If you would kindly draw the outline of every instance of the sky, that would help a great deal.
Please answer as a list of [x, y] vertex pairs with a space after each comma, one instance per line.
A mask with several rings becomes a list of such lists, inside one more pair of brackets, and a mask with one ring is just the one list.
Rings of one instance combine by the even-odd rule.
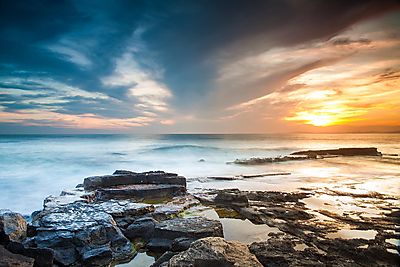
[[303, 132], [321, 133], [334, 132], [400, 132], [400, 5], [398, 1], [262, 0], [242, 1], [232, 0], [138, 1], [38, 0], [34, 1], [0, 0], [0, 133], [12, 134], [21, 133], [270, 133]]

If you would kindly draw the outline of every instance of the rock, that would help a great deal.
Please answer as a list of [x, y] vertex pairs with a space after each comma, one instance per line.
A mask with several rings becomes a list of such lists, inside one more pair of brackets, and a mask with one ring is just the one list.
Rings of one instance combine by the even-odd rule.
[[250, 252], [254, 254], [261, 263], [265, 266], [326, 266], [322, 261], [317, 260], [323, 256], [318, 254], [310, 251], [297, 251], [293, 248], [293, 244], [289, 241], [279, 240], [269, 240], [264, 242], [257, 242], [253, 243], [249, 246]]
[[83, 251], [82, 258], [83, 264], [86, 266], [108, 266], [112, 261], [112, 256], [113, 252], [111, 250], [108, 246], [103, 246], [105, 247], [100, 247], [95, 249], [91, 249], [84, 252]]
[[242, 165], [256, 165], [269, 163], [273, 163], [291, 161], [305, 160], [310, 159], [310, 157], [301, 155], [296, 156], [292, 155], [294, 156], [273, 157], [269, 157], [263, 158], [255, 157], [248, 159], [237, 159], [232, 162], [228, 162], [228, 164], [232, 163]]
[[34, 265], [34, 259], [20, 255], [11, 253], [2, 246], [0, 244], [0, 266], [3, 267], [33, 267]]
[[167, 173], [162, 171], [150, 172], [136, 173], [128, 171], [117, 170], [113, 175], [97, 176], [89, 177], [84, 179], [84, 186], [85, 190], [92, 190], [100, 188], [106, 188], [116, 186], [127, 185], [150, 184], [160, 184], [179, 185], [184, 188], [186, 188], [186, 178], [173, 173]]
[[174, 239], [171, 245], [171, 250], [174, 252], [180, 252], [188, 249], [189, 248], [191, 243], [195, 241], [194, 239], [185, 237], [181, 237]]
[[125, 236], [131, 240], [132, 240], [139, 237], [144, 239], [147, 240], [151, 238], [153, 236], [156, 222], [153, 218], [147, 217], [143, 217], [145, 218], [140, 218], [136, 220], [131, 224], [130, 224], [124, 232]]
[[166, 251], [166, 252], [161, 255], [150, 267], [155, 267], [168, 266], [168, 263], [170, 259], [174, 256], [178, 254], [177, 252]]
[[247, 198], [246, 194], [242, 192], [238, 189], [228, 189], [226, 190], [222, 190], [217, 193], [217, 195], [214, 200], [216, 204], [219, 204], [233, 206], [245, 207], [249, 206], [248, 198]]
[[291, 155], [305, 155], [309, 157], [324, 156], [328, 155], [349, 156], [380, 156], [383, 154], [380, 152], [378, 152], [377, 148], [371, 147], [367, 148], [341, 148], [337, 149], [321, 150], [314, 150], [300, 151], [291, 153]]
[[29, 248], [30, 247], [26, 248], [21, 243], [15, 242], [11, 242], [7, 245], [7, 249], [11, 252], [16, 254], [20, 254], [30, 258], [31, 258], [35, 259], [34, 266], [43, 267], [51, 267], [53, 266], [54, 256], [54, 252], [52, 249], [46, 248], [33, 248], [35, 247]]
[[141, 184], [137, 185], [127, 185], [115, 186], [107, 188], [98, 189], [96, 192], [96, 199], [100, 200], [117, 199], [134, 199], [138, 200], [149, 199], [159, 199], [172, 198], [176, 196], [181, 195], [186, 193], [186, 188], [180, 185], [166, 184]]
[[26, 236], [27, 229], [27, 225], [26, 221], [22, 215], [11, 211], [6, 209], [0, 209], [0, 243], [3, 244], [7, 243], [10, 241], [22, 241]]
[[155, 225], [155, 231], [154, 235], [159, 238], [163, 238], [173, 240], [180, 237], [186, 237], [196, 239], [212, 236], [223, 237], [223, 232], [222, 225], [219, 221], [215, 220], [211, 220], [203, 217], [192, 217], [188, 218], [177, 218], [163, 221]]
[[[135, 253], [128, 239], [124, 236], [111, 215], [104, 211], [109, 208], [108, 212], [115, 212], [120, 213], [118, 202], [114, 203], [105, 207], [100, 204], [89, 204], [78, 202], [67, 205], [46, 209], [34, 215], [32, 219], [32, 226], [36, 228], [36, 235], [31, 242], [35, 244], [38, 248], [50, 248], [54, 250], [55, 257], [55, 261], [63, 265], [79, 264], [83, 260], [87, 262], [93, 262], [94, 265], [99, 264], [100, 261], [106, 265], [113, 260], [125, 260], [131, 258]], [[118, 207], [117, 211], [109, 207]], [[128, 212], [134, 212], [128, 208]], [[110, 250], [111, 254], [105, 251]]]
[[159, 221], [169, 219], [172, 217], [175, 217], [180, 213], [193, 206], [197, 205], [201, 202], [195, 198], [191, 195], [186, 194], [186, 195], [179, 196], [175, 197], [170, 201], [166, 203], [155, 204], [155, 209], [152, 215], [155, 219]]
[[156, 238], [152, 238], [146, 245], [146, 248], [151, 251], [156, 252], [163, 252], [171, 250], [171, 248], [173, 240], [165, 238], [161, 238], [155, 237]]
[[200, 239], [192, 243], [189, 249], [174, 256], [169, 260], [169, 267], [206, 266], [212, 267], [213, 266], [223, 267], [232, 266], [261, 267], [261, 264], [254, 255], [250, 253], [248, 248], [246, 245], [236, 241], [227, 241], [219, 237], [210, 237], [206, 238]]

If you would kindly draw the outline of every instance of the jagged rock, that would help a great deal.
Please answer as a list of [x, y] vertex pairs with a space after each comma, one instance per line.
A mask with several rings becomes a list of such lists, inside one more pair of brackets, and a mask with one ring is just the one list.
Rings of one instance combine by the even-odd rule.
[[143, 217], [145, 218], [140, 218], [136, 220], [131, 224], [130, 224], [124, 232], [125, 236], [130, 239], [132, 240], [139, 237], [144, 239], [147, 240], [151, 238], [153, 236], [156, 222], [153, 218], [149, 217]]
[[3, 267], [33, 267], [34, 265], [34, 259], [17, 254], [12, 253], [4, 248], [4, 247], [0, 245], [0, 266]]
[[0, 243], [3, 244], [7, 243], [10, 241], [22, 241], [26, 236], [27, 229], [27, 225], [26, 221], [22, 215], [11, 211], [6, 209], [0, 209]]
[[155, 236], [159, 238], [163, 238], [172, 240], [176, 238], [182, 237], [186, 237], [196, 239], [212, 236], [223, 237], [223, 232], [222, 225], [219, 221], [215, 220], [211, 220], [203, 217], [192, 217], [188, 218], [177, 218], [163, 221], [155, 225]]
[[248, 248], [245, 244], [235, 241], [227, 241], [219, 237], [210, 237], [206, 238], [200, 239], [192, 243], [189, 249], [174, 256], [169, 260], [169, 267], [205, 266], [213, 267], [211, 266], [228, 267], [236, 266], [257, 267], [261, 267], [261, 264], [254, 255], [250, 253]]
[[176, 196], [181, 195], [186, 193], [186, 188], [180, 185], [168, 184], [140, 184], [136, 185], [122, 185], [99, 189], [96, 190], [96, 197], [98, 200], [119, 199], [135, 199], [139, 200], [148, 199], [160, 199], [171, 198]]
[[24, 247], [24, 245], [20, 243], [16, 242], [10, 242], [7, 246], [7, 248], [10, 252], [23, 255], [27, 257], [34, 258], [35, 262], [34, 266], [41, 267], [51, 267], [53, 266], [54, 256], [54, 252], [52, 249], [46, 248], [33, 248], [35, 247], [28, 248]]
[[238, 189], [226, 189], [228, 190], [224, 190], [218, 191], [218, 192], [214, 200], [216, 204], [219, 204], [233, 206], [245, 207], [249, 206], [248, 198], [247, 198], [246, 194], [242, 192]]
[[380, 156], [383, 154], [380, 152], [378, 152], [377, 148], [371, 147], [367, 148], [341, 148], [337, 149], [319, 150], [314, 150], [300, 151], [291, 153], [291, 155], [305, 155], [309, 157], [324, 156], [328, 155], [347, 156]]
[[85, 190], [91, 190], [101, 188], [106, 188], [115, 186], [126, 185], [151, 184], [160, 184], [179, 185], [184, 188], [186, 188], [186, 178], [173, 173], [167, 173], [162, 171], [150, 172], [136, 173], [128, 171], [117, 170], [113, 175], [97, 176], [89, 177], [84, 179], [84, 186]]
[[[83, 261], [88, 265], [96, 265], [107, 264], [113, 260], [126, 260], [133, 256], [135, 252], [130, 243], [117, 226], [113, 218], [106, 210], [111, 213], [115, 212], [119, 215], [121, 207], [114, 202], [114, 205], [90, 204], [76, 202], [68, 205], [45, 209], [32, 217], [32, 226], [36, 228], [37, 235], [33, 237], [31, 243], [33, 243], [39, 248], [50, 248], [54, 250], [56, 262], [66, 265], [76, 264]], [[127, 212], [133, 212], [134, 209], [127, 208]], [[107, 250], [111, 250], [111, 254], [107, 252]]]

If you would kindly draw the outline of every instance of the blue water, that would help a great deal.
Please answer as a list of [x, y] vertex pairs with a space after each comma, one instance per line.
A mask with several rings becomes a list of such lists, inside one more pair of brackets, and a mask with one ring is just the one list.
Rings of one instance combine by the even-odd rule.
[[[339, 168], [333, 163], [305, 163], [299, 166], [299, 163], [275, 164], [249, 167], [225, 164], [238, 158], [279, 156], [303, 149], [316, 149], [358, 146], [374, 146], [387, 153], [400, 153], [400, 134], [342, 134], [332, 135], [298, 134], [296, 135], [0, 135], [0, 208], [8, 208], [28, 215], [35, 210], [41, 209], [44, 198], [49, 195], [58, 195], [62, 189], [71, 188], [82, 181], [84, 177], [111, 173], [117, 169], [126, 169], [136, 171], [163, 170], [179, 173], [193, 180], [192, 187], [207, 186], [196, 182], [195, 178], [216, 175], [232, 175], [263, 172], [290, 171], [294, 174], [290, 177], [271, 178], [268, 184], [277, 188], [284, 187], [296, 177], [296, 185], [306, 183], [309, 177], [319, 177], [319, 173], [311, 171], [321, 167], [327, 175], [346, 175], [355, 169], [340, 167], [336, 173], [332, 168]], [[377, 165], [372, 168], [370, 163], [368, 168], [357, 170], [358, 176], [379, 177], [395, 177], [399, 166], [395, 164]], [[202, 158], [206, 162], [198, 162]]]

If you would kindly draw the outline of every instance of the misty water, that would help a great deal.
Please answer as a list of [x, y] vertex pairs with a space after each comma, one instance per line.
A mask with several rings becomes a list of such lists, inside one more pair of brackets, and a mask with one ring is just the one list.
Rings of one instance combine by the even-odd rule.
[[[110, 174], [117, 169], [125, 169], [135, 171], [165, 170], [187, 176], [189, 190], [200, 188], [238, 188], [248, 190], [272, 190], [291, 191], [303, 187], [345, 187], [357, 192], [372, 191], [399, 196], [400, 180], [400, 165], [399, 157], [357, 157], [275, 163], [255, 166], [241, 166], [227, 163], [239, 158], [262, 157], [274, 157], [305, 149], [324, 149], [344, 147], [377, 147], [380, 152], [391, 154], [400, 154], [400, 134], [290, 134], [286, 135], [6, 135], [0, 136], [0, 208], [7, 208], [27, 215], [34, 211], [42, 208], [43, 199], [49, 195], [57, 195], [64, 189], [73, 188], [87, 176]], [[207, 176], [254, 174], [267, 172], [272, 173], [289, 171], [290, 175], [264, 177], [234, 181], [216, 181], [203, 179]]]

